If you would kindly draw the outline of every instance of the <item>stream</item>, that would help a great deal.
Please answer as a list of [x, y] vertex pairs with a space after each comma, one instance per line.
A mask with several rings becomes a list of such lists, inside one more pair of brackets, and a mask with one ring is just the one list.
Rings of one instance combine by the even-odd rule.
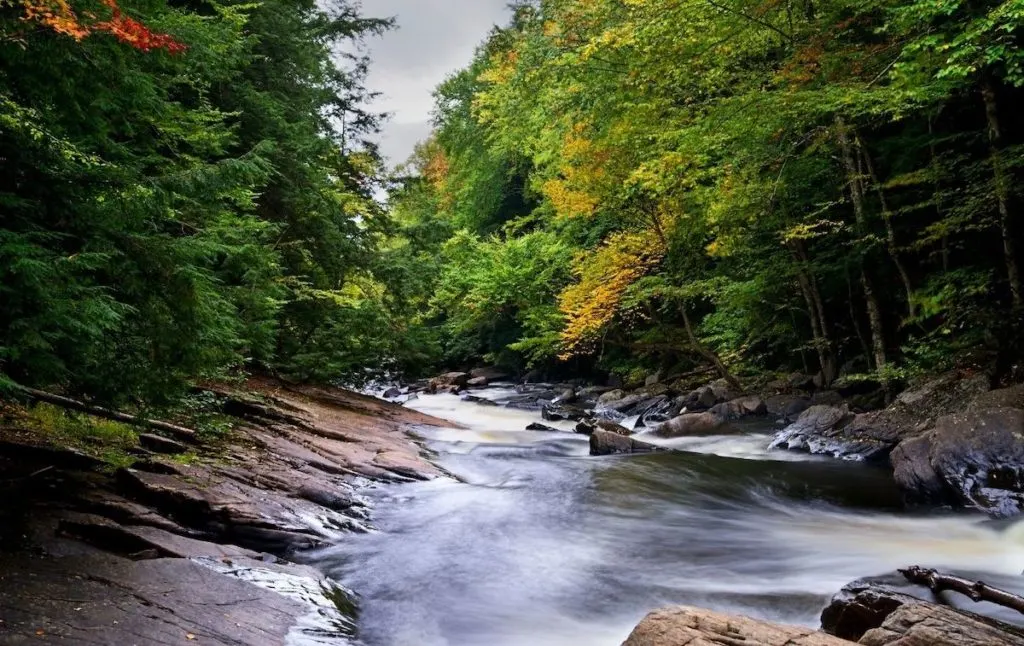
[[[996, 523], [968, 513], [904, 511], [889, 472], [864, 465], [767, 450], [773, 425], [769, 420], [746, 427], [746, 434], [662, 441], [682, 452], [590, 458], [587, 437], [570, 433], [574, 422], [544, 422], [567, 432], [530, 432], [521, 429], [541, 419], [539, 412], [470, 403], [448, 394], [419, 397], [406, 405], [455, 422], [465, 429], [424, 429], [423, 436], [438, 464], [459, 478], [373, 489], [376, 531], [314, 554], [313, 564], [357, 592], [359, 639], [366, 646], [618, 646], [647, 612], [666, 605], [688, 604], [780, 622], [817, 626], [820, 612], [830, 597], [849, 581], [915, 564], [945, 569], [1016, 589], [1024, 564], [1024, 525]], [[473, 393], [493, 400], [509, 396], [510, 389], [493, 388]]]

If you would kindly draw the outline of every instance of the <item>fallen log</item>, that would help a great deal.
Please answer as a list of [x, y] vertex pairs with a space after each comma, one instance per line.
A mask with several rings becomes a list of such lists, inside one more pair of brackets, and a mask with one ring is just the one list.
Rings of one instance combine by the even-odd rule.
[[987, 601], [1016, 611], [1024, 614], [1024, 597], [990, 586], [981, 581], [972, 581], [959, 577], [939, 573], [935, 570], [916, 566], [905, 569], [898, 570], [909, 581], [913, 583], [927, 586], [934, 592], [951, 591], [961, 593], [976, 602]]
[[110, 420], [136, 426], [140, 426], [167, 433], [180, 440], [194, 444], [198, 443], [195, 430], [158, 420], [152, 420], [93, 405], [77, 400], [47, 392], [30, 388], [19, 386], [17, 390], [32, 400], [46, 403]]

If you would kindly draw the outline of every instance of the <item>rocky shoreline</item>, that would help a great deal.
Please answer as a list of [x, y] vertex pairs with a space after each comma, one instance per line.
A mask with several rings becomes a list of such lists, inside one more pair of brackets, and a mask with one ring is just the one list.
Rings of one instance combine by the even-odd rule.
[[[740, 392], [723, 379], [701, 384], [692, 377], [664, 381], [654, 374], [642, 387], [588, 386], [581, 383], [519, 385], [517, 394], [495, 402], [474, 396], [471, 392], [505, 376], [495, 369], [483, 369], [469, 373], [453, 372], [390, 394], [399, 398], [413, 397], [418, 391], [458, 393], [471, 402], [538, 410], [546, 421], [578, 421], [577, 432], [590, 436], [593, 456], [663, 450], [655, 440], [741, 433], [740, 420], [761, 417], [779, 425], [770, 448], [806, 452], [847, 460], [876, 463], [890, 468], [908, 503], [973, 508], [1000, 518], [1018, 516], [1024, 509], [1024, 384], [995, 389], [984, 373], [952, 372], [912, 385], [885, 405], [886, 394], [878, 382], [841, 380], [831, 389], [822, 389], [812, 376], [796, 374], [748, 392]], [[546, 430], [541, 424], [531, 430]]]
[[369, 511], [358, 491], [374, 483], [425, 480], [440, 474], [407, 434], [417, 427], [450, 424], [402, 407], [339, 389], [290, 386], [269, 380], [254, 380], [241, 388], [215, 388], [225, 410], [238, 421], [229, 439], [215, 447], [193, 446], [186, 460], [171, 445], [142, 449], [133, 465], [111, 473], [107, 465], [80, 452], [39, 442], [38, 436], [13, 424], [3, 427], [0, 438], [0, 645], [45, 643], [138, 645], [195, 643], [222, 646], [346, 644], [355, 630], [351, 594], [313, 569], [291, 562], [295, 552], [335, 542], [348, 532], [368, 531]]
[[[358, 492], [365, 486], [430, 479], [442, 475], [411, 437], [417, 427], [452, 425], [402, 406], [339, 389], [294, 386], [264, 379], [233, 387], [210, 387], [236, 426], [228, 439], [215, 447], [185, 446], [178, 441], [146, 433], [132, 466], [116, 469], [82, 452], [38, 442], [38, 437], [13, 423], [0, 430], [0, 645], [50, 642], [81, 644], [206, 644], [241, 646], [349, 644], [356, 633], [356, 605], [351, 593], [316, 570], [296, 563], [295, 553], [339, 541], [346, 533], [370, 530], [370, 511]], [[906, 390], [888, 407], [864, 410], [863, 398], [814, 389], [812, 382], [796, 377], [755, 393], [737, 393], [722, 381], [700, 384], [654, 380], [633, 389], [564, 384], [508, 385], [508, 394], [496, 402], [471, 392], [506, 377], [489, 368], [478, 373], [451, 373], [426, 383], [385, 393], [404, 402], [420, 391], [453, 392], [478, 403], [536, 410], [550, 423], [573, 421], [578, 433], [589, 435], [594, 456], [662, 450], [660, 439], [741, 432], [744, 418], [777, 419], [776, 450], [803, 450], [845, 459], [890, 463], [909, 501], [977, 508], [997, 517], [1019, 513], [1024, 499], [1018, 470], [1024, 463], [1024, 386], [993, 390], [977, 375], [949, 374]], [[916, 591], [881, 580], [856, 582], [841, 591], [823, 615], [824, 633], [686, 607], [653, 612], [625, 643], [629, 646], [709, 645], [782, 646], [981, 644], [1024, 646], [1023, 633], [1010, 625], [930, 602], [927, 587]], [[532, 430], [555, 430], [535, 423]]]

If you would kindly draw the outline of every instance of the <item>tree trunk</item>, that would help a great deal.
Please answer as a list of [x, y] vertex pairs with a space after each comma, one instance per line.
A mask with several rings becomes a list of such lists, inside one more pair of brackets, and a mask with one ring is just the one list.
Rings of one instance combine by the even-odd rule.
[[981, 84], [981, 91], [985, 108], [992, 166], [995, 183], [995, 193], [997, 198], [1004, 255], [1014, 310], [1024, 309], [1024, 291], [1022, 287], [1015, 233], [1015, 215], [1010, 205], [1010, 177], [1003, 164], [1002, 151], [1004, 144], [996, 88], [991, 78], [986, 75]]
[[[848, 128], [840, 117], [836, 118], [837, 131], [844, 167], [847, 173], [848, 187], [853, 205], [858, 234], [862, 236], [867, 234], [867, 229], [863, 175], [858, 167], [857, 159], [854, 155]], [[864, 259], [859, 257], [860, 281], [864, 293], [868, 314], [872, 346], [877, 370], [881, 370], [887, 363], [885, 348], [884, 321], [880, 305], [865, 267]]]
[[[940, 221], [944, 219], [944, 214], [941, 196], [941, 191], [942, 187], [934, 136], [934, 126], [932, 117], [929, 115], [928, 122], [929, 146], [931, 173], [933, 174], [933, 181], [934, 207], [937, 215]], [[943, 233], [941, 241], [941, 256], [943, 272], [949, 272], [949, 266], [950, 254], [948, 240], [948, 234]]]
[[838, 375], [838, 367], [827, 319], [817, 284], [811, 272], [807, 270], [808, 259], [805, 251], [797, 241], [790, 245], [797, 263], [797, 278], [807, 306], [816, 350], [819, 358], [819, 363], [823, 380], [826, 386], [830, 385]]
[[916, 312], [913, 297], [913, 289], [910, 277], [899, 252], [894, 228], [892, 222], [892, 213], [890, 209], [883, 189], [876, 174], [871, 157], [859, 135], [855, 135], [857, 146], [866, 166], [868, 174], [878, 197], [883, 221], [886, 229], [887, 249], [897, 269], [904, 287], [907, 302], [909, 317], [914, 318]]
[[860, 280], [864, 292], [871, 332], [872, 348], [876, 369], [882, 369], [887, 363], [887, 357], [886, 346], [883, 332], [884, 328], [881, 308], [871, 280], [862, 267]]
[[695, 351], [711, 363], [719, 374], [723, 378], [734, 388], [738, 391], [743, 392], [743, 387], [739, 381], [728, 369], [717, 353], [703, 344], [696, 336], [689, 317], [685, 304], [680, 307], [686, 331], [690, 342]]
[[197, 442], [195, 430], [190, 429], [166, 422], [147, 419], [92, 405], [77, 400], [30, 388], [19, 387], [20, 392], [34, 400], [47, 403], [68, 409], [127, 424], [145, 427], [170, 434], [180, 440], [193, 443]]

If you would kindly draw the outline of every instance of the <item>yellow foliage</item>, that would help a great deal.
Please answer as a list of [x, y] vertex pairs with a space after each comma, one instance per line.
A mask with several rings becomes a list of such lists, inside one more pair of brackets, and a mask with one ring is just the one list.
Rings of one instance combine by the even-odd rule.
[[566, 326], [562, 333], [563, 359], [589, 351], [602, 330], [616, 316], [625, 291], [659, 263], [667, 252], [660, 237], [649, 231], [613, 233], [597, 250], [577, 256], [574, 272], [577, 282], [564, 290], [559, 298], [560, 309], [566, 318]]
[[611, 157], [607, 152], [598, 148], [584, 135], [588, 128], [587, 124], [577, 122], [563, 139], [561, 153], [563, 161], [559, 168], [560, 178], [546, 180], [540, 189], [554, 207], [558, 216], [567, 218], [592, 216], [599, 205], [602, 185], [607, 176], [605, 165]]

